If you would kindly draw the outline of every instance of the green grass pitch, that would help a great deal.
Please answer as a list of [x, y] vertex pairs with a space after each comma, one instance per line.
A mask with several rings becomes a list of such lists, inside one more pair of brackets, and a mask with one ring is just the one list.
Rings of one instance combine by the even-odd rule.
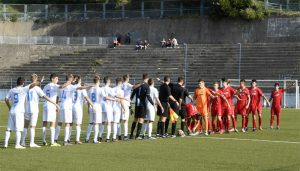
[[[219, 135], [188, 137], [183, 138], [134, 141], [96, 144], [86, 144], [55, 148], [45, 147], [38, 149], [14, 150], [14, 133], [11, 134], [9, 149], [0, 148], [0, 171], [27, 170], [40, 170], [44, 171], [51, 170], [75, 171], [80, 170], [166, 170], [240, 170], [251, 170], [255, 171], [260, 170], [268, 171], [279, 170], [277, 171], [285, 170], [296, 171], [300, 170], [300, 111], [292, 109], [284, 109], [282, 113], [281, 130], [272, 130], [268, 129], [269, 121], [269, 109], [263, 109], [263, 124], [264, 130], [255, 132], [249, 131], [245, 133], [234, 133]], [[0, 104], [0, 145], [3, 146], [3, 141], [5, 129], [7, 122], [7, 109], [2, 101]], [[41, 145], [41, 120], [42, 116], [40, 111], [38, 126], [36, 133], [36, 143]], [[85, 108], [81, 140], [83, 141], [86, 132], [88, 119], [87, 109]], [[61, 144], [64, 132], [62, 128], [59, 141]], [[238, 119], [238, 126], [242, 125], [240, 116]], [[72, 139], [74, 139], [75, 133], [73, 128]], [[51, 133], [48, 128], [47, 137]], [[252, 122], [248, 122], [251, 128]], [[155, 125], [153, 133], [156, 130]]]

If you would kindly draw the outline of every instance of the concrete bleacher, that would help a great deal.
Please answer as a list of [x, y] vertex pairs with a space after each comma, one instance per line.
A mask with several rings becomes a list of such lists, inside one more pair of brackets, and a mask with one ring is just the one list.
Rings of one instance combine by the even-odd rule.
[[[50, 73], [57, 73], [61, 76], [67, 73], [81, 74], [84, 82], [91, 82], [92, 78], [95, 73], [99, 73], [103, 76], [109, 76], [113, 78], [120, 77], [128, 72], [131, 76], [132, 83], [140, 82], [142, 73], [147, 73], [154, 78], [158, 77], [162, 78], [165, 75], [169, 75], [174, 82], [178, 76], [184, 76], [185, 65], [184, 48], [169, 49], [153, 46], [146, 50], [135, 51], [133, 46], [123, 46], [115, 49], [111, 48], [97, 48], [54, 56], [37, 60], [20, 66], [16, 66], [0, 71], [0, 80], [6, 80], [15, 79], [19, 76], [25, 76], [28, 80], [31, 73], [36, 73], [40, 75], [45, 75], [48, 80]], [[289, 75], [293, 79], [300, 79], [299, 69], [300, 63], [300, 43], [282, 43], [280, 44], [242, 44], [241, 69], [241, 77], [251, 79], [251, 78], [262, 79], [279, 79], [281, 75]], [[218, 81], [221, 77], [234, 78], [238, 78], [239, 49], [239, 45], [235, 44], [189, 44], [187, 51], [187, 87], [192, 90], [197, 84], [196, 82], [200, 77], [208, 82]], [[9, 85], [2, 84], [2, 88], [9, 88]], [[64, 80], [63, 76], [60, 80]]]

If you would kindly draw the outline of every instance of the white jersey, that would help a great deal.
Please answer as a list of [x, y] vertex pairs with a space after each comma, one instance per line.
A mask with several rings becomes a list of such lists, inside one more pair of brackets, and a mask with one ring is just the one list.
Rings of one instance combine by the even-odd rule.
[[[158, 91], [154, 86], [150, 86], [150, 96], [155, 106], [156, 102], [156, 98], [160, 97], [159, 96]], [[149, 108], [153, 108], [154, 107], [148, 100], [148, 98], [146, 101], [148, 110]]]
[[60, 96], [59, 96], [61, 100], [61, 101], [60, 105], [61, 109], [72, 109], [73, 101], [73, 95], [76, 90], [77, 86], [71, 85], [69, 85], [65, 87], [60, 90]]
[[26, 111], [24, 112], [29, 113], [37, 114], [39, 111], [39, 105], [38, 107], [39, 102], [39, 98], [45, 96], [45, 94], [40, 87], [36, 86], [35, 87], [31, 89], [27, 92], [26, 101]]
[[124, 98], [128, 100], [129, 101], [124, 101], [127, 106], [130, 106], [130, 98], [132, 91], [132, 87], [134, 86], [129, 83], [123, 83], [121, 87], [124, 92]]
[[[122, 86], [117, 86], [113, 88], [113, 92], [114, 96], [122, 97], [123, 99], [124, 95], [124, 92], [121, 87]], [[121, 108], [121, 103], [117, 101], [114, 101], [113, 104], [113, 109], [116, 110], [121, 110], [122, 106]]]
[[[44, 87], [43, 91], [46, 95], [47, 96], [54, 102], [56, 102], [58, 94], [59, 94], [59, 86], [58, 84], [50, 83], [48, 84]], [[45, 110], [46, 108], [54, 110], [56, 110], [56, 106], [53, 104], [47, 101], [46, 102], [45, 100], [44, 105]]]
[[84, 89], [82, 90], [78, 90], [74, 91], [73, 96], [73, 108], [78, 108], [82, 109], [83, 108], [83, 104], [85, 97], [89, 96], [87, 95], [87, 91]]
[[24, 87], [19, 86], [12, 89], [9, 92], [6, 96], [6, 99], [8, 99], [12, 101], [10, 112], [11, 114], [20, 113], [24, 113], [25, 111], [25, 101], [28, 90], [29, 92], [29, 87], [31, 85], [27, 85], [29, 86]]
[[102, 103], [101, 105], [103, 98], [103, 94], [104, 96], [102, 88], [98, 87], [92, 87], [89, 91], [89, 97], [93, 103], [95, 107], [96, 106], [100, 106], [101, 107]]
[[104, 112], [111, 111], [113, 106], [112, 106], [113, 104], [111, 100], [106, 100], [105, 97], [110, 96], [110, 97], [114, 97], [114, 95], [115, 97], [114, 92], [112, 88], [108, 86], [105, 86], [101, 89], [103, 89], [103, 98], [104, 96], [102, 103], [102, 107]]

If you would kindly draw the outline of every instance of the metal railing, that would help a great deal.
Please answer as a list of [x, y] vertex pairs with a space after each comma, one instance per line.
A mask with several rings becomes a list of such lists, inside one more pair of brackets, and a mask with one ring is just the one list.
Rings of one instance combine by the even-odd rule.
[[291, 0], [286, 0], [285, 3], [279, 3], [278, 1], [274, 0], [264, 0], [265, 2], [265, 8], [272, 12], [278, 12], [287, 11], [291, 11], [300, 12], [300, 0], [299, 2], [289, 1]]

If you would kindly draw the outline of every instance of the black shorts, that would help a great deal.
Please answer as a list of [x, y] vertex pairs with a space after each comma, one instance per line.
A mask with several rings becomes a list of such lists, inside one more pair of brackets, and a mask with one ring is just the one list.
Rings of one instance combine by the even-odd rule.
[[176, 114], [179, 114], [179, 106], [175, 103], [177, 102], [170, 102], [170, 106]]
[[185, 106], [181, 106], [181, 110], [179, 110], [179, 115], [181, 118], [182, 119], [186, 118], [187, 113], [186, 108]]
[[169, 110], [168, 103], [166, 102], [161, 102], [162, 106], [164, 110], [163, 114], [160, 108], [160, 106], [157, 111], [158, 116], [164, 117], [168, 117], [169, 115]]
[[146, 107], [144, 106], [136, 106], [135, 109], [135, 113], [134, 117], [137, 118], [145, 118], [146, 114]]

